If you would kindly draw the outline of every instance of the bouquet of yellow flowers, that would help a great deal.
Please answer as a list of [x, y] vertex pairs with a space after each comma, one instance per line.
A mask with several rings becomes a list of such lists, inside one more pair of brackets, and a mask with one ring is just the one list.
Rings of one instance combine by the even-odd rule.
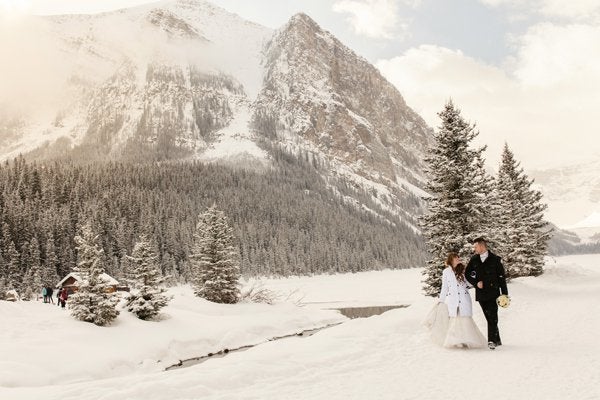
[[510, 304], [510, 297], [507, 295], [502, 295], [498, 297], [496, 301], [498, 306], [502, 307], [503, 308], [507, 308]]

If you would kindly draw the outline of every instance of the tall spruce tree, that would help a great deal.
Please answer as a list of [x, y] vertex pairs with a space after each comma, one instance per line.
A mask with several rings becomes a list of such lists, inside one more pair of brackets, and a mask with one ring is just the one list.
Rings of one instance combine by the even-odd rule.
[[27, 298], [35, 300], [40, 296], [43, 286], [46, 286], [43, 279], [43, 274], [40, 257], [39, 244], [38, 240], [34, 237], [33, 237], [29, 246], [26, 258], [26, 267], [28, 270], [23, 283], [23, 288], [24, 294], [23, 298]]
[[6, 280], [7, 274], [8, 276], [7, 264], [4, 259], [0, 251], [0, 300], [4, 300], [6, 293], [7, 289], [8, 291]]
[[6, 280], [5, 278], [0, 276], [0, 300], [5, 300], [8, 288], [7, 283], [6, 285]]
[[145, 236], [141, 236], [135, 245], [131, 256], [127, 256], [131, 266], [133, 279], [130, 281], [135, 290], [128, 296], [126, 304], [127, 310], [137, 315], [137, 317], [143, 320], [147, 320], [153, 318], [159, 314], [161, 308], [165, 307], [168, 303], [170, 299], [168, 296], [164, 295], [165, 289], [158, 286], [165, 280], [159, 270], [158, 257], [152, 247], [150, 242]]
[[7, 252], [8, 261], [7, 268], [7, 284], [8, 290], [15, 290], [19, 291], [21, 286], [22, 280], [22, 275], [20, 263], [20, 255], [15, 246], [14, 242], [11, 239]]
[[426, 158], [428, 176], [427, 189], [430, 196], [426, 198], [428, 209], [420, 219], [420, 223], [430, 254], [430, 258], [424, 271], [423, 289], [427, 295], [437, 296], [441, 288], [441, 278], [447, 253], [453, 251], [467, 258], [471, 252], [471, 239], [481, 236], [492, 239], [489, 217], [488, 195], [491, 190], [491, 179], [485, 171], [483, 155], [485, 147], [473, 149], [471, 144], [478, 134], [474, 126], [465, 121], [457, 107], [450, 100], [439, 114], [442, 123], [434, 136], [434, 142]]
[[54, 287], [59, 279], [56, 267], [58, 263], [58, 258], [55, 251], [54, 239], [51, 236], [46, 243], [46, 252], [45, 259], [43, 264], [42, 273], [42, 279], [45, 285], [50, 287]]
[[547, 243], [550, 238], [551, 230], [544, 219], [544, 212], [547, 206], [541, 203], [542, 196], [539, 191], [532, 189], [533, 180], [529, 179], [514, 157], [515, 156], [506, 143], [503, 150], [501, 164], [495, 182], [492, 207], [493, 215], [492, 220], [495, 224], [498, 237], [498, 253], [502, 256], [509, 279], [521, 276], [537, 276], [543, 272], [544, 259], [547, 249]]
[[195, 287], [195, 294], [212, 302], [232, 304], [239, 301], [240, 293], [238, 283], [240, 275], [237, 252], [234, 248], [232, 230], [223, 212], [218, 210], [214, 204], [207, 211], [200, 215], [194, 236], [195, 240], [193, 250], [192, 263], [193, 283]]
[[102, 275], [104, 274], [103, 257], [103, 251], [89, 223], [82, 227], [80, 235], [75, 236], [75, 241], [77, 245], [77, 266], [74, 271], [80, 278], [78, 289], [69, 299], [70, 306], [72, 314], [76, 319], [102, 326], [109, 324], [118, 316], [119, 312], [116, 308], [119, 299], [113, 294], [109, 292], [109, 286]]
[[33, 265], [27, 272], [24, 277], [22, 285], [22, 289], [21, 300], [36, 300], [40, 297], [42, 289], [42, 282], [40, 269], [40, 265]]

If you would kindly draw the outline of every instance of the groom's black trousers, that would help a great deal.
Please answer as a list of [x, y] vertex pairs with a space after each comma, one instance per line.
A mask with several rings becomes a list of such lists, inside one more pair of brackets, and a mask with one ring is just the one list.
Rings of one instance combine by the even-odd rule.
[[479, 301], [485, 317], [487, 321], [488, 331], [488, 342], [493, 342], [497, 344], [497, 345], [501, 344], [498, 326], [498, 306], [495, 299], [489, 299], [491, 300]]

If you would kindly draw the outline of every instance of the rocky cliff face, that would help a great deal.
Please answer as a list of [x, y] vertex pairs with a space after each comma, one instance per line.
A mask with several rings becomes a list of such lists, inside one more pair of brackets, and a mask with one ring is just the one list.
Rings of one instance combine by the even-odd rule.
[[270, 121], [276, 129], [270, 132], [288, 148], [298, 151], [304, 150], [325, 162], [332, 174], [339, 175], [374, 192], [383, 203], [394, 207], [405, 192], [417, 192], [423, 181], [422, 161], [431, 137], [431, 131], [419, 116], [407, 106], [400, 93], [372, 65], [345, 46], [331, 34], [324, 31], [307, 15], [297, 14], [273, 38], [266, 48], [265, 63], [266, 70], [264, 84], [256, 102], [256, 108], [259, 119]]
[[384, 208], [414, 226], [414, 215], [421, 206], [417, 196], [422, 194], [423, 158], [432, 133], [420, 117], [407, 106], [398, 90], [383, 78], [379, 71], [304, 14], [295, 15], [284, 27], [275, 32], [250, 22], [201, 0], [174, 0], [97, 15], [48, 17], [40, 21], [64, 62], [66, 74], [62, 95], [50, 108], [52, 112], [0, 116], [0, 153], [6, 158], [29, 152], [37, 157], [50, 157], [71, 152], [108, 158], [194, 159], [263, 166], [269, 165], [269, 149], [282, 148], [293, 155], [311, 160], [334, 189], [341, 182], [367, 191]]

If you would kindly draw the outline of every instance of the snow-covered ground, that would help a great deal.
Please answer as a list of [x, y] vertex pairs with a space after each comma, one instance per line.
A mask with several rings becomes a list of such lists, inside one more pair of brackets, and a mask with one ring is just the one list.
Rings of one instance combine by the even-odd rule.
[[[214, 306], [189, 297], [189, 292], [168, 308], [169, 319], [147, 324], [122, 314], [114, 327], [98, 328], [71, 320], [60, 310], [46, 310], [43, 304], [1, 304], [0, 385], [0, 395], [2, 399], [249, 399], [600, 399], [600, 341], [597, 336], [600, 325], [600, 255], [565, 257], [549, 261], [545, 275], [537, 278], [521, 278], [509, 283], [509, 289], [513, 302], [509, 309], [500, 310], [500, 328], [504, 345], [495, 351], [446, 349], [433, 345], [421, 324], [434, 301], [421, 295], [419, 270], [389, 271], [319, 277], [264, 281], [265, 286], [285, 292], [295, 288], [308, 306], [299, 308], [288, 305], [267, 306], [259, 305]], [[189, 345], [201, 350], [244, 341], [256, 342], [260, 336], [270, 336], [275, 326], [283, 331], [333, 320], [331, 312], [318, 309], [341, 305], [364, 305], [368, 304], [410, 304], [409, 308], [393, 310], [379, 316], [348, 321], [304, 339], [294, 338], [265, 343], [248, 350], [187, 368], [168, 372], [152, 372], [147, 365], [170, 353], [174, 342], [182, 352]], [[72, 383], [75, 375], [64, 374], [70, 363], [79, 363], [73, 370], [84, 381]], [[482, 329], [486, 325], [477, 306], [475, 320]], [[118, 354], [121, 364], [107, 362], [108, 353]], [[143, 324], [154, 327], [139, 336]], [[96, 370], [95, 374], [83, 375], [82, 370]]]
[[[345, 320], [333, 311], [318, 311], [300, 308], [290, 303], [284, 303], [273, 306], [254, 304], [223, 305], [211, 303], [195, 296], [189, 286], [169, 290], [174, 297], [162, 314], [160, 321], [143, 321], [123, 309], [115, 322], [107, 328], [77, 321], [70, 316], [70, 312], [42, 302], [23, 302], [15, 303], [0, 301], [0, 387], [16, 387], [53, 385], [101, 379], [131, 374], [161, 371], [181, 360], [251, 344], [261, 343], [271, 338], [299, 332], [303, 330], [322, 326]], [[9, 399], [2, 395], [0, 390], [0, 399]]]
[[232, 109], [234, 116], [229, 125], [220, 130], [215, 133], [217, 140], [199, 156], [200, 161], [213, 162], [243, 161], [245, 158], [249, 163], [253, 161], [265, 166], [269, 164], [268, 156], [267, 152], [256, 145], [256, 139], [250, 128], [250, 121], [252, 117], [252, 112], [248, 99], [242, 98], [234, 100]]

